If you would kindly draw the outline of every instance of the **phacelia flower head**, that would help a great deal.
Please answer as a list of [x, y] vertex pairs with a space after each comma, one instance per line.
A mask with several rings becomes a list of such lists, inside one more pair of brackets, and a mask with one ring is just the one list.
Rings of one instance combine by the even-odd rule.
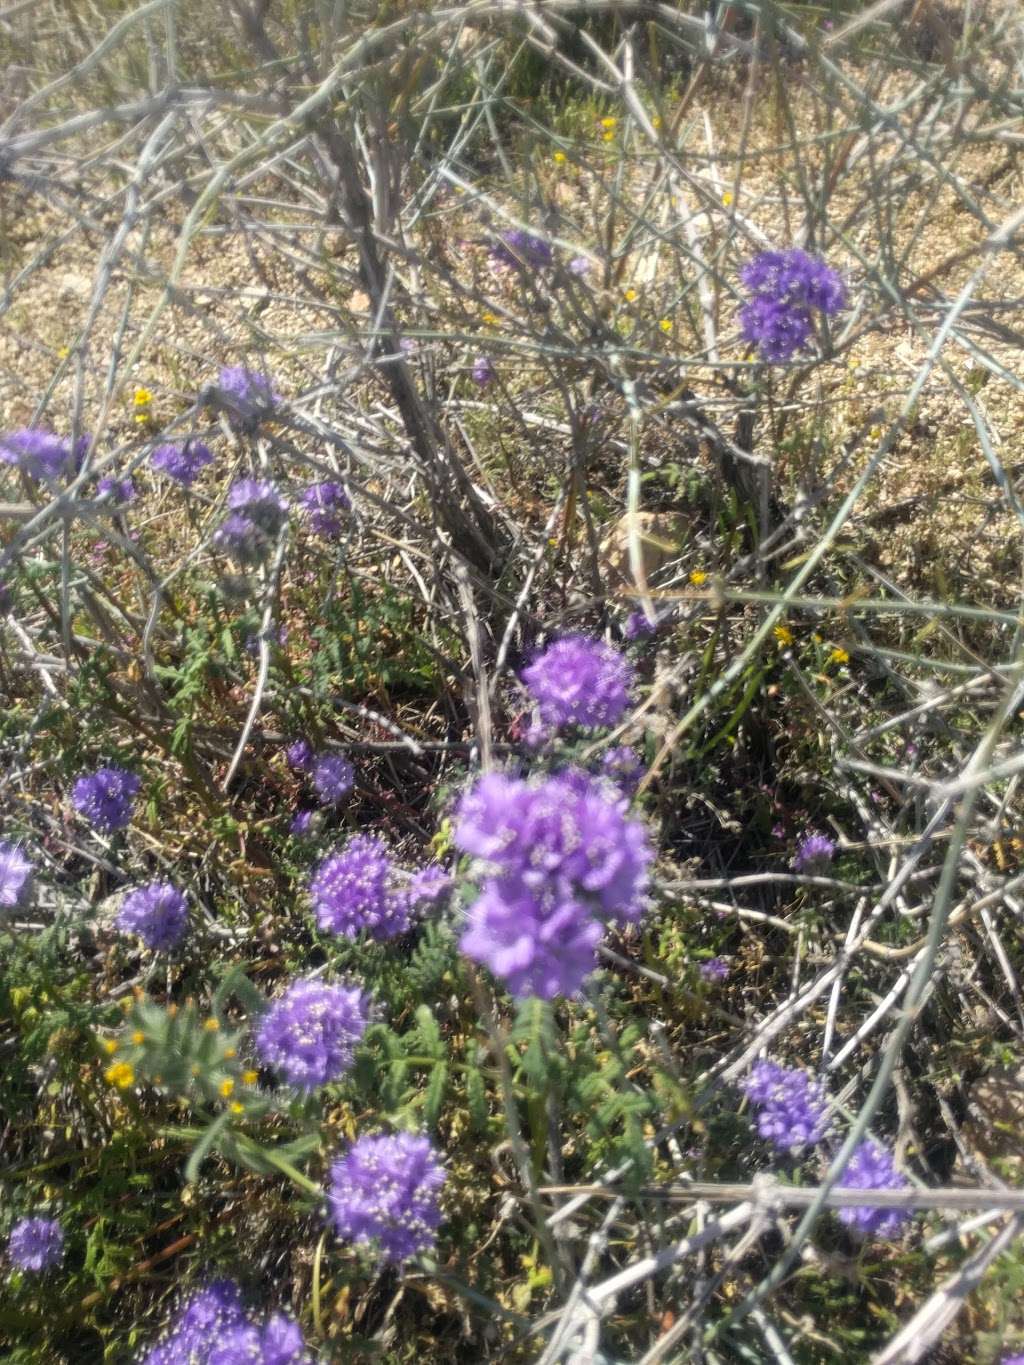
[[120, 768], [111, 766], [101, 768], [90, 774], [84, 774], [77, 779], [72, 790], [72, 803], [77, 811], [101, 832], [108, 833], [127, 827], [131, 819], [134, 802], [141, 785], [141, 780], [137, 775]]
[[208, 1357], [204, 1358], [202, 1365], [313, 1365], [313, 1356], [307, 1351], [300, 1327], [290, 1318], [280, 1314], [272, 1316], [262, 1328], [251, 1323], [229, 1327], [220, 1342], [213, 1347]]
[[601, 755], [600, 770], [601, 775], [612, 782], [624, 796], [633, 795], [644, 773], [644, 762], [632, 746], [615, 746], [608, 749]]
[[454, 879], [449, 872], [437, 865], [430, 865], [417, 871], [410, 876], [407, 890], [407, 894], [410, 905], [414, 907], [422, 907], [436, 903], [450, 890], [454, 883]]
[[311, 527], [316, 534], [331, 539], [339, 537], [344, 527], [344, 515], [351, 509], [351, 502], [341, 483], [325, 481], [311, 484], [303, 490], [299, 497], [299, 502]]
[[740, 271], [741, 279], [753, 296], [740, 312], [740, 324], [746, 339], [758, 348], [763, 359], [773, 363], [789, 360], [796, 352], [807, 349], [813, 333], [812, 309], [831, 316], [846, 305], [846, 291], [840, 276], [824, 262], [797, 248], [787, 250], [762, 252]]
[[335, 805], [351, 792], [354, 786], [355, 776], [353, 766], [341, 755], [328, 753], [316, 756], [312, 764], [311, 773], [312, 782], [321, 805]]
[[169, 443], [156, 446], [150, 457], [151, 466], [184, 487], [191, 486], [203, 468], [213, 462], [213, 454], [203, 442], [191, 440], [181, 444]]
[[753, 1067], [744, 1087], [747, 1097], [758, 1112], [756, 1124], [759, 1135], [781, 1151], [795, 1153], [822, 1140], [828, 1128], [827, 1103], [823, 1087], [804, 1070], [786, 1068], [769, 1061], [761, 1061]]
[[219, 369], [218, 388], [232, 424], [241, 430], [254, 430], [261, 420], [272, 414], [282, 399], [270, 378], [264, 374], [241, 366], [232, 366]]
[[481, 388], [488, 387], [496, 377], [496, 370], [490, 357], [481, 354], [474, 359], [471, 371], [472, 380]]
[[644, 611], [637, 610], [629, 614], [623, 626], [623, 633], [625, 638], [630, 641], [635, 641], [648, 638], [655, 634], [658, 627], [656, 621], [651, 621]]
[[546, 997], [576, 992], [596, 965], [596, 949], [606, 922], [630, 923], [644, 910], [652, 851], [643, 824], [628, 817], [626, 802], [609, 783], [574, 769], [533, 782], [495, 773], [483, 775], [458, 805], [454, 838], [458, 847], [480, 859], [485, 880], [480, 896], [470, 909], [461, 947], [471, 957], [486, 964], [517, 996], [533, 993]]
[[295, 812], [289, 824], [289, 833], [296, 837], [305, 837], [311, 833], [314, 827], [314, 818], [317, 813], [309, 809], [300, 809]]
[[246, 1325], [240, 1290], [234, 1282], [220, 1279], [187, 1300], [165, 1337], [141, 1359], [140, 1365], [208, 1365], [210, 1354], [230, 1331]]
[[700, 964], [698, 970], [701, 977], [705, 982], [716, 983], [727, 979], [730, 970], [728, 958], [718, 956], [705, 961]]
[[339, 1237], [363, 1245], [374, 1244], [383, 1259], [397, 1265], [434, 1246], [441, 1217], [439, 1196], [447, 1175], [436, 1151], [427, 1137], [403, 1132], [392, 1135], [366, 1136], [359, 1138], [344, 1156], [331, 1165], [328, 1193], [329, 1212]]
[[[867, 1139], [860, 1143], [854, 1150], [836, 1188], [900, 1190], [907, 1188], [907, 1184], [897, 1173], [891, 1153], [874, 1141]], [[898, 1236], [912, 1215], [909, 1209], [887, 1208], [862, 1206], [837, 1209], [839, 1220], [865, 1237], [893, 1238]]]
[[188, 907], [184, 894], [169, 881], [155, 881], [135, 889], [126, 896], [117, 917], [117, 927], [125, 933], [138, 935], [149, 948], [155, 951], [169, 951], [179, 943], [185, 932], [188, 920]]
[[30, 897], [34, 872], [33, 865], [19, 846], [0, 841], [0, 909], [16, 909], [22, 907]]
[[569, 635], [553, 641], [523, 672], [522, 679], [537, 703], [542, 723], [548, 726], [610, 727], [618, 721], [629, 706], [634, 671], [630, 663], [616, 650], [599, 640], [581, 635]]
[[340, 852], [331, 854], [320, 863], [311, 882], [310, 895], [320, 929], [352, 939], [364, 930], [379, 941], [404, 933], [409, 923], [409, 908], [407, 898], [397, 887], [396, 869], [383, 842], [372, 836], [356, 834]]
[[57, 1265], [63, 1257], [64, 1241], [64, 1232], [59, 1222], [53, 1218], [36, 1215], [22, 1218], [15, 1223], [11, 1231], [8, 1244], [8, 1253], [13, 1264], [19, 1269], [29, 1272], [39, 1272]]
[[1000, 1364], [1001, 1365], [1024, 1365], [1024, 1354], [1018, 1354], [1008, 1357], [1004, 1357]]
[[541, 237], [522, 229], [513, 228], [503, 232], [492, 243], [489, 249], [492, 259], [496, 264], [510, 269], [521, 270], [525, 268], [540, 269], [550, 266], [554, 260], [551, 244]]
[[814, 833], [806, 836], [798, 842], [793, 861], [793, 870], [799, 873], [820, 869], [830, 863], [836, 852], [836, 846], [833, 840], [820, 833]]
[[315, 756], [312, 745], [306, 739], [299, 739], [288, 745], [285, 751], [286, 760], [289, 766], [294, 770], [307, 773], [312, 767]]
[[365, 1030], [368, 1018], [369, 1000], [359, 989], [333, 985], [310, 978], [297, 980], [290, 986], [282, 998], [273, 1003], [261, 1023], [254, 1042], [262, 1064], [281, 1073], [287, 1083], [297, 1089], [308, 1092], [337, 1079], [351, 1066], [355, 1050]]
[[108, 500], [113, 506], [123, 506], [134, 500], [136, 493], [133, 481], [129, 478], [119, 478], [112, 476], [104, 476], [97, 481], [97, 495]]
[[36, 428], [24, 428], [0, 437], [0, 462], [13, 465], [30, 477], [36, 479], [56, 479], [66, 471], [71, 461], [72, 452], [69, 442], [49, 432]]
[[263, 561], [269, 553], [288, 516], [288, 504], [271, 482], [248, 478], [244, 478], [235, 482], [228, 494], [227, 504], [228, 512], [213, 538], [214, 543], [227, 554], [243, 565], [254, 565]]

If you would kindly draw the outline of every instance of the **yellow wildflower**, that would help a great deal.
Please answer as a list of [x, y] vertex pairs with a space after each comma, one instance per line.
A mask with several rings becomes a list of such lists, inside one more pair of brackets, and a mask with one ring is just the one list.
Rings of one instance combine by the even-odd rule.
[[829, 662], [834, 663], [839, 665], [843, 665], [849, 662], [850, 656], [847, 650], [841, 646], [837, 646], [831, 652], [829, 656]]
[[215, 1032], [220, 1028], [219, 1021], [214, 1017], [209, 1017], [204, 1022], [203, 1026], [206, 1031]]
[[722, 203], [725, 208], [731, 207], [734, 201], [734, 197], [731, 191], [725, 191], [722, 196]]
[[606, 130], [613, 130], [616, 126], [618, 121], [616, 117], [609, 116], [601, 119], [600, 122], [602, 128]]
[[243, 1072], [241, 1078], [244, 1085], [254, 1085], [258, 1079], [258, 1071], [250, 1069]]
[[57, 352], [58, 358], [62, 360], [67, 359], [70, 353], [70, 352], [68, 347], [60, 347]]
[[673, 325], [671, 319], [667, 318], [663, 318], [659, 320], [659, 328], [665, 333], [669, 333], [671, 330]]
[[660, 129], [662, 125], [662, 118], [658, 115], [654, 115], [651, 120], [652, 127], [656, 130]]
[[221, 1083], [219, 1087], [219, 1093], [226, 1098], [231, 1095], [235, 1084], [233, 1078], [226, 1078]]
[[240, 1114], [244, 1112], [244, 1105], [237, 1101], [233, 1101], [230, 1106], [230, 1111], [234, 1114]]
[[118, 1062], [110, 1066], [104, 1074], [106, 1081], [122, 1090], [127, 1089], [134, 1081], [134, 1070], [128, 1063]]
[[786, 626], [781, 624], [774, 627], [773, 634], [777, 642], [782, 646], [790, 646], [794, 641], [794, 636], [791, 630]]
[[701, 586], [707, 581], [708, 575], [705, 571], [699, 570], [693, 570], [689, 575], [689, 581], [692, 586]]
[[105, 1051], [111, 1055], [117, 1051], [119, 1045], [117, 1040], [113, 1038], [102, 1039], [102, 1045]]
[[637, 292], [634, 288], [630, 287], [624, 291], [624, 297], [627, 302], [634, 302], [638, 296]]
[[566, 162], [566, 153], [560, 150], [556, 150], [553, 154], [553, 160], [559, 164]]
[[134, 391], [134, 405], [139, 408], [147, 407], [153, 402], [153, 392], [144, 387], [136, 387]]
[[145, 1034], [140, 1030], [134, 1030], [131, 1036], [131, 1042], [135, 1045], [141, 1045], [145, 1040]]
[[615, 135], [614, 132], [609, 131], [602, 134], [602, 140], [606, 142], [610, 142], [614, 140]]
[[496, 315], [486, 310], [482, 315], [482, 320], [485, 325], [494, 325], [497, 321]]
[[224, 1050], [223, 1056], [227, 1059], [232, 1059], [236, 1057], [237, 1053], [236, 1049], [232, 1047], [229, 1047]]

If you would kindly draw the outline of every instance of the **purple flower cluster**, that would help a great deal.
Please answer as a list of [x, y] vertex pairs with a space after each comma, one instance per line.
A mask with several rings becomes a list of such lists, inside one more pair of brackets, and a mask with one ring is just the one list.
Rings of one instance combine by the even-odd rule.
[[831, 316], [846, 305], [846, 291], [840, 276], [824, 262], [797, 248], [787, 250], [762, 252], [740, 271], [741, 279], [753, 296], [740, 312], [740, 325], [747, 341], [757, 346], [762, 358], [771, 363], [787, 361], [797, 352], [807, 349], [813, 333], [812, 309]]
[[757, 1111], [757, 1128], [759, 1135], [781, 1151], [795, 1153], [822, 1140], [828, 1128], [827, 1103], [823, 1087], [802, 1069], [789, 1069], [769, 1061], [761, 1061], [753, 1067], [744, 1087], [747, 1096]]
[[619, 720], [629, 705], [629, 694], [634, 675], [633, 667], [616, 649], [594, 638], [582, 635], [569, 635], [555, 640], [522, 672], [522, 679], [537, 703], [543, 725], [555, 727], [577, 726], [587, 728], [612, 726]]
[[630, 746], [614, 746], [601, 754], [600, 769], [601, 776], [611, 781], [623, 795], [631, 795], [636, 789], [644, 773], [644, 763], [634, 748]]
[[730, 970], [728, 959], [720, 956], [712, 958], [701, 963], [698, 969], [700, 975], [703, 980], [710, 983], [716, 983], [727, 979]]
[[596, 964], [596, 949], [606, 921], [629, 923], [643, 914], [652, 852], [642, 823], [628, 819], [626, 801], [612, 794], [609, 785], [584, 773], [573, 770], [535, 782], [494, 774], [483, 775], [461, 801], [456, 814], [455, 844], [482, 861], [486, 881], [470, 912], [460, 947], [469, 956], [487, 965], [516, 996], [536, 994], [545, 998], [576, 992]]
[[1013, 1356], [1004, 1358], [1000, 1363], [1000, 1365], [1024, 1365], [1024, 1354], [1018, 1354]]
[[72, 460], [71, 443], [39, 428], [24, 428], [0, 437], [0, 462], [13, 465], [33, 479], [55, 479], [65, 472]]
[[64, 1232], [57, 1220], [39, 1215], [22, 1218], [15, 1223], [9, 1236], [8, 1253], [13, 1264], [22, 1271], [39, 1272], [55, 1266], [62, 1259], [64, 1246]]
[[0, 909], [15, 909], [23, 906], [31, 894], [34, 871], [33, 865], [18, 846], [0, 841]]
[[819, 869], [831, 862], [836, 850], [835, 842], [823, 834], [814, 833], [806, 836], [798, 842], [792, 865], [795, 872], [802, 873]]
[[384, 1260], [397, 1264], [433, 1247], [441, 1217], [439, 1195], [447, 1175], [436, 1151], [427, 1137], [403, 1132], [392, 1135], [360, 1137], [343, 1157], [331, 1164], [328, 1197], [330, 1211], [338, 1237], [361, 1244], [375, 1244]]
[[337, 1079], [351, 1066], [355, 1050], [365, 1030], [368, 1018], [369, 1000], [358, 988], [347, 988], [308, 978], [295, 981], [281, 998], [272, 1005], [262, 1021], [255, 1040], [256, 1050], [263, 1064], [281, 1073], [289, 1085], [306, 1092]]
[[336, 804], [351, 792], [354, 786], [355, 776], [353, 767], [345, 758], [337, 754], [326, 753], [315, 757], [311, 767], [311, 779], [321, 805], [327, 806]]
[[126, 827], [131, 819], [134, 802], [141, 785], [140, 777], [126, 770], [111, 766], [101, 768], [90, 774], [84, 774], [77, 779], [72, 790], [72, 802], [76, 810], [101, 832], [109, 833]]
[[329, 854], [318, 866], [311, 882], [310, 893], [319, 928], [336, 935], [353, 938], [365, 930], [375, 939], [384, 940], [402, 933], [409, 927], [409, 899], [396, 887], [397, 871], [382, 841], [372, 836], [356, 834], [340, 852]]
[[343, 513], [350, 511], [351, 502], [342, 485], [336, 482], [325, 481], [311, 484], [299, 495], [299, 502], [313, 531], [324, 538], [336, 538], [341, 535], [344, 525]]
[[106, 499], [115, 506], [123, 506], [134, 500], [136, 493], [133, 481], [129, 478], [119, 478], [112, 476], [104, 476], [97, 481], [97, 496]]
[[438, 865], [430, 865], [411, 874], [406, 891], [407, 899], [411, 908], [434, 904], [450, 891], [453, 884], [453, 876]]
[[480, 387], [484, 388], [490, 385], [496, 377], [496, 370], [490, 358], [485, 355], [475, 357], [471, 371], [472, 380]]
[[269, 553], [288, 516], [288, 504], [271, 482], [247, 478], [235, 482], [229, 492], [227, 501], [228, 513], [213, 537], [213, 543], [242, 565], [255, 565], [261, 563]]
[[198, 476], [202, 469], [213, 461], [213, 454], [204, 443], [197, 441], [187, 441], [182, 445], [168, 443], [160, 445], [154, 449], [150, 458], [152, 467], [184, 487], [190, 487]]
[[285, 754], [287, 763], [292, 769], [301, 772], [308, 772], [312, 767], [315, 755], [312, 745], [306, 739], [298, 739], [286, 747]]
[[553, 253], [550, 243], [541, 237], [522, 229], [509, 229], [498, 236], [488, 248], [494, 264], [516, 270], [545, 268], [553, 264]]
[[228, 1280], [216, 1281], [187, 1301], [166, 1336], [142, 1358], [140, 1365], [312, 1365], [312, 1356], [307, 1352], [300, 1329], [289, 1317], [274, 1314], [262, 1327], [246, 1317], [238, 1285]]
[[[908, 1186], [896, 1171], [892, 1155], [883, 1147], [867, 1138], [855, 1148], [836, 1188], [904, 1190]], [[911, 1216], [910, 1209], [886, 1208], [863, 1206], [838, 1209], [838, 1219], [865, 1237], [893, 1238], [899, 1235]]]
[[179, 943], [184, 934], [188, 919], [188, 910], [185, 895], [169, 881], [155, 881], [131, 891], [125, 898], [117, 918], [118, 928], [125, 933], [138, 935], [149, 948], [155, 951], [169, 951]]
[[658, 628], [657, 621], [652, 622], [644, 611], [638, 610], [629, 614], [623, 626], [623, 635], [629, 641], [635, 641], [653, 636]]
[[218, 379], [218, 388], [228, 410], [229, 419], [238, 429], [252, 431], [262, 419], [270, 415], [282, 398], [267, 375], [241, 366], [220, 368]]

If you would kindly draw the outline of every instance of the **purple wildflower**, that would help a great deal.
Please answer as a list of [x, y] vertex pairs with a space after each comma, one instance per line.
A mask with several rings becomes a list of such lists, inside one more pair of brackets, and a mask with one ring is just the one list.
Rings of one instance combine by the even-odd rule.
[[411, 875], [406, 893], [411, 906], [422, 906], [436, 903], [451, 889], [453, 882], [452, 875], [436, 864], [420, 869]]
[[285, 750], [286, 760], [289, 766], [296, 771], [307, 772], [312, 768], [315, 755], [311, 744], [306, 739], [299, 739], [290, 744]]
[[1024, 1365], [1024, 1354], [1018, 1354], [1013, 1356], [1004, 1358], [1000, 1363], [1000, 1365]]
[[34, 871], [33, 865], [18, 846], [0, 841], [0, 909], [19, 909], [28, 899], [31, 894]]
[[327, 481], [314, 483], [305, 488], [299, 497], [299, 502], [314, 532], [326, 538], [335, 538], [341, 535], [344, 524], [342, 513], [350, 510], [351, 502], [342, 485], [336, 482]]
[[463, 798], [456, 813], [455, 844], [481, 860], [490, 877], [470, 911], [461, 949], [476, 960], [484, 962], [517, 996], [532, 992], [545, 996], [575, 992], [596, 965], [596, 949], [606, 919], [628, 924], [642, 915], [652, 854], [643, 825], [627, 817], [625, 800], [614, 795], [609, 785], [582, 772], [571, 770], [533, 783], [493, 773], [483, 776]]
[[262, 1064], [282, 1073], [287, 1083], [297, 1089], [308, 1092], [337, 1079], [351, 1066], [355, 1050], [367, 1025], [369, 1000], [359, 989], [332, 985], [309, 978], [295, 981], [280, 1000], [273, 1003], [261, 1023], [254, 1043]]
[[122, 506], [134, 500], [136, 493], [133, 481], [129, 478], [120, 479], [112, 476], [104, 476], [97, 481], [97, 495], [102, 498], [107, 498], [114, 506]]
[[551, 246], [545, 239], [522, 229], [511, 229], [504, 232], [490, 245], [489, 252], [496, 265], [520, 271], [525, 267], [531, 269], [540, 269], [550, 266], [553, 261], [553, 252]]
[[305, 837], [311, 830], [315, 814], [313, 810], [303, 809], [295, 812], [289, 826], [289, 833], [297, 837]]
[[[901, 1190], [909, 1187], [896, 1171], [891, 1153], [870, 1139], [866, 1139], [855, 1148], [836, 1188]], [[859, 1206], [838, 1209], [839, 1220], [865, 1236], [892, 1238], [898, 1236], [911, 1216], [910, 1209]]]
[[72, 454], [69, 442], [39, 428], [24, 428], [0, 437], [0, 462], [16, 465], [23, 473], [35, 479], [55, 479], [65, 472]]
[[634, 641], [652, 636], [656, 633], [658, 626], [657, 621], [651, 621], [645, 612], [637, 610], [629, 614], [623, 626], [623, 636], [630, 641]]
[[476, 357], [472, 365], [471, 374], [473, 380], [479, 387], [484, 388], [490, 385], [496, 377], [496, 371], [492, 360], [487, 355], [481, 355]]
[[441, 1215], [438, 1196], [447, 1176], [437, 1153], [427, 1137], [403, 1132], [392, 1135], [364, 1136], [358, 1139], [344, 1156], [331, 1165], [328, 1198], [331, 1216], [339, 1237], [363, 1245], [374, 1243], [384, 1260], [398, 1264], [434, 1246]]
[[43, 1216], [30, 1216], [18, 1220], [14, 1225], [9, 1236], [8, 1253], [13, 1264], [22, 1271], [39, 1272], [55, 1266], [63, 1257], [64, 1233], [58, 1220]]
[[226, 553], [241, 564], [254, 565], [264, 561], [288, 517], [288, 504], [271, 482], [247, 478], [243, 478], [235, 482], [229, 493], [227, 501], [228, 513], [213, 537], [213, 542]]
[[828, 1129], [827, 1106], [823, 1087], [804, 1070], [786, 1068], [769, 1061], [761, 1061], [753, 1067], [744, 1087], [747, 1096], [757, 1111], [757, 1128], [759, 1135], [781, 1151], [796, 1153], [804, 1147], [820, 1142]]
[[315, 758], [312, 768], [312, 782], [321, 805], [332, 805], [339, 802], [353, 790], [355, 774], [352, 766], [342, 755], [332, 754], [321, 754]]
[[727, 979], [730, 970], [727, 958], [719, 956], [705, 961], [700, 964], [698, 970], [702, 979], [707, 982], [720, 982]]
[[632, 666], [617, 650], [599, 640], [583, 635], [568, 635], [555, 640], [522, 672], [522, 679], [537, 703], [542, 722], [549, 726], [610, 727], [619, 720], [630, 704], [629, 692], [635, 675]]
[[798, 873], [813, 871], [830, 863], [836, 852], [836, 846], [833, 840], [822, 834], [813, 833], [806, 836], [798, 842], [792, 866], [794, 871]]
[[408, 902], [395, 886], [396, 870], [384, 844], [373, 836], [355, 835], [341, 852], [331, 854], [320, 863], [311, 882], [310, 891], [318, 924], [320, 929], [352, 939], [365, 929], [377, 940], [388, 939], [404, 932], [408, 927]]
[[142, 782], [137, 775], [118, 767], [102, 767], [93, 773], [80, 776], [72, 788], [72, 802], [77, 811], [101, 832], [109, 833], [127, 826], [131, 819], [133, 804]]
[[167, 1335], [142, 1358], [141, 1365], [208, 1365], [209, 1355], [230, 1331], [246, 1324], [239, 1288], [233, 1281], [219, 1279], [187, 1301]]
[[213, 461], [213, 454], [204, 443], [197, 441], [186, 441], [184, 445], [170, 444], [162, 444], [154, 449], [150, 458], [153, 468], [185, 487], [190, 487], [202, 469]]
[[797, 248], [787, 250], [762, 252], [740, 271], [741, 279], [753, 297], [740, 311], [741, 328], [747, 340], [759, 348], [762, 358], [772, 363], [789, 360], [796, 351], [806, 350], [813, 334], [812, 309], [831, 316], [846, 305], [846, 292], [841, 277], [824, 262]]
[[274, 1314], [262, 1328], [251, 1324], [229, 1327], [221, 1340], [204, 1360], [202, 1365], [313, 1365], [313, 1358], [307, 1350], [300, 1328], [290, 1317]]
[[644, 762], [632, 746], [613, 746], [601, 755], [600, 774], [611, 781], [623, 795], [631, 795], [636, 789], [644, 773]]
[[125, 933], [138, 935], [148, 947], [155, 951], [168, 951], [174, 948], [181, 939], [187, 926], [188, 914], [187, 902], [183, 893], [170, 882], [155, 881], [131, 891], [125, 898], [117, 918], [118, 928]]
[[233, 425], [244, 430], [253, 430], [262, 419], [270, 415], [282, 398], [267, 375], [240, 366], [232, 366], [220, 368], [218, 379], [219, 395], [224, 402]]
[[580, 255], [573, 258], [569, 261], [568, 268], [569, 272], [575, 276], [582, 277], [588, 274], [592, 268], [592, 263], [588, 257]]

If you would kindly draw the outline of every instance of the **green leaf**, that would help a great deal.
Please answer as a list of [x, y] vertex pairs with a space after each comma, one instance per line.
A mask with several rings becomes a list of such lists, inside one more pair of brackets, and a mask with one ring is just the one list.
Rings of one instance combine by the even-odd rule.
[[197, 1179], [199, 1169], [203, 1161], [214, 1146], [220, 1135], [228, 1125], [230, 1118], [229, 1112], [225, 1111], [216, 1118], [204, 1131], [193, 1149], [185, 1166], [185, 1178], [187, 1182], [192, 1183]]

